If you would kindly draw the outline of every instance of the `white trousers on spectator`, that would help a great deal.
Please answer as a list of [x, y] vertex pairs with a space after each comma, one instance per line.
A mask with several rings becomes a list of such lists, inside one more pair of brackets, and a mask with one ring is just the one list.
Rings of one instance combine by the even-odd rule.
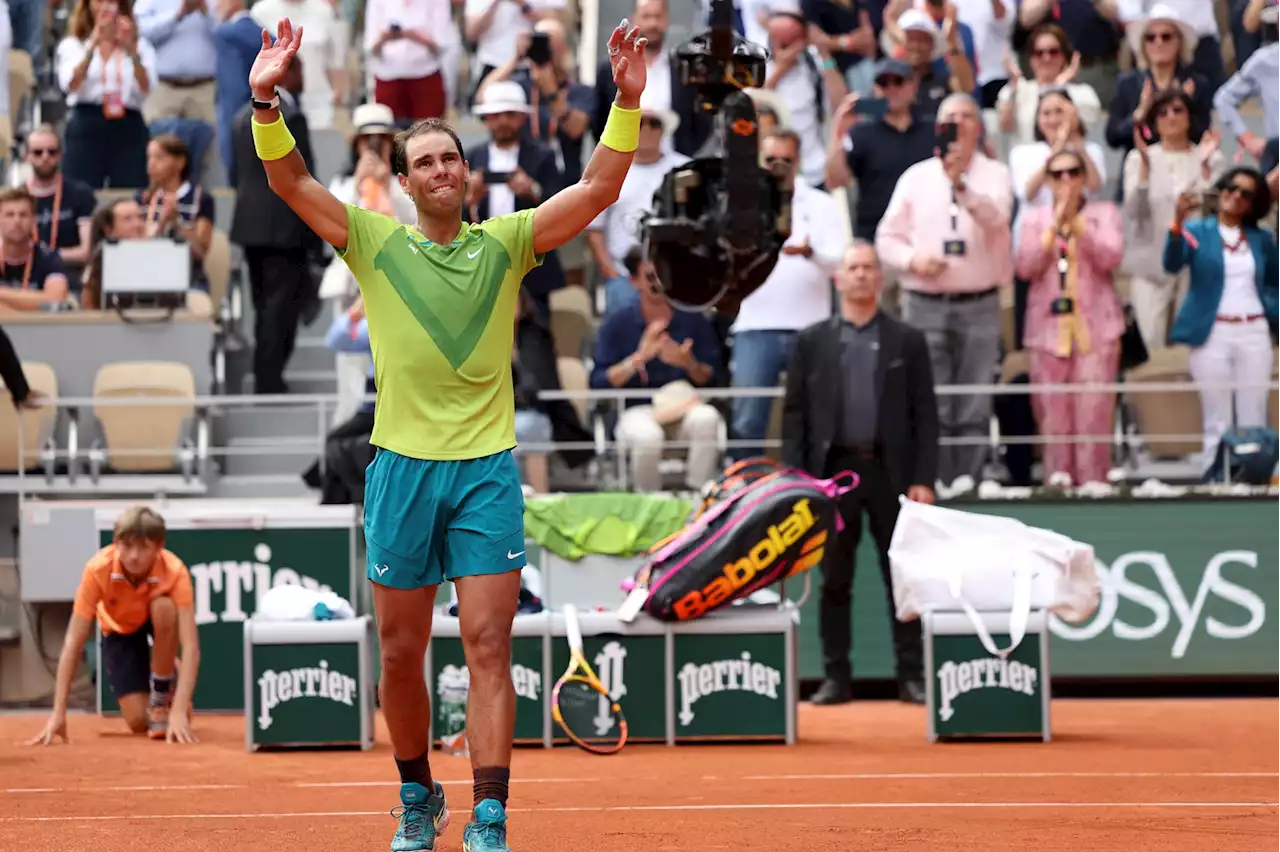
[[1192, 349], [1189, 358], [1189, 365], [1193, 380], [1198, 384], [1216, 385], [1245, 384], [1262, 386], [1255, 389], [1200, 389], [1204, 429], [1203, 444], [1206, 464], [1210, 463], [1223, 433], [1232, 426], [1233, 401], [1235, 410], [1235, 425], [1241, 428], [1261, 427], [1267, 424], [1267, 402], [1269, 391], [1265, 386], [1271, 379], [1273, 354], [1268, 324], [1264, 318], [1252, 322], [1238, 323], [1215, 322], [1209, 337], [1202, 346]]
[[1189, 277], [1186, 273], [1176, 276], [1163, 276], [1159, 278], [1131, 277], [1129, 299], [1134, 311], [1134, 317], [1144, 342], [1149, 350], [1165, 348], [1172, 318], [1180, 308], [1188, 290]]
[[679, 422], [665, 428], [656, 421], [651, 406], [635, 406], [626, 409], [620, 417], [614, 434], [622, 450], [629, 454], [631, 479], [636, 491], [659, 491], [663, 486], [659, 468], [665, 440], [689, 442], [686, 470], [686, 486], [696, 490], [720, 473], [722, 452], [717, 445], [723, 419], [714, 407], [704, 403], [691, 408]]

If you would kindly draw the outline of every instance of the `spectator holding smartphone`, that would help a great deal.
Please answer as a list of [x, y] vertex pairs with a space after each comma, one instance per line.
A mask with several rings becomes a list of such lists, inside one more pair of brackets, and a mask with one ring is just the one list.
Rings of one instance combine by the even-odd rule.
[[[982, 384], [992, 381], [1000, 350], [999, 287], [1009, 285], [1013, 277], [1010, 226], [1012, 194], [1008, 167], [980, 153], [981, 116], [976, 101], [969, 94], [957, 93], [946, 98], [938, 109], [938, 131], [934, 156], [908, 168], [898, 182], [875, 237], [879, 257], [898, 271], [904, 292], [903, 319], [923, 332], [930, 351], [934, 379], [940, 384]], [[979, 438], [988, 431], [992, 405], [989, 395], [945, 396], [938, 403], [941, 435], [953, 438]], [[981, 478], [985, 449], [980, 443], [940, 447], [939, 474], [948, 485], [961, 476]]]
[[1149, 351], [1166, 346], [1170, 322], [1187, 294], [1187, 274], [1172, 276], [1165, 272], [1162, 258], [1168, 222], [1174, 218], [1178, 197], [1187, 190], [1197, 197], [1211, 189], [1225, 165], [1216, 130], [1206, 132], [1199, 145], [1192, 144], [1189, 133], [1192, 105], [1190, 97], [1177, 88], [1158, 95], [1151, 110], [1160, 141], [1150, 145], [1141, 132], [1134, 131], [1134, 146], [1124, 162], [1124, 185], [1125, 269], [1130, 275], [1130, 299], [1138, 328]]
[[453, 26], [450, 0], [417, 0], [407, 3], [397, 0], [367, 0], [365, 11], [364, 45], [375, 84], [375, 100], [391, 109], [396, 121], [405, 125], [417, 120], [444, 117], [447, 107], [442, 61], [443, 51], [440, 39]]
[[[1189, 291], [1170, 332], [1171, 342], [1191, 346], [1190, 371], [1200, 390], [1204, 427], [1203, 450], [1206, 463], [1212, 460], [1223, 433], [1233, 424], [1240, 428], [1263, 427], [1267, 422], [1267, 395], [1273, 360], [1271, 337], [1277, 327], [1277, 247], [1271, 234], [1258, 226], [1272, 206], [1272, 195], [1260, 172], [1239, 166], [1228, 171], [1217, 183], [1219, 198], [1217, 215], [1191, 219], [1198, 200], [1194, 192], [1183, 193], [1178, 199], [1172, 222], [1165, 238], [1163, 266], [1169, 276], [1189, 269]], [[1231, 390], [1233, 384], [1250, 385], [1247, 389]]]

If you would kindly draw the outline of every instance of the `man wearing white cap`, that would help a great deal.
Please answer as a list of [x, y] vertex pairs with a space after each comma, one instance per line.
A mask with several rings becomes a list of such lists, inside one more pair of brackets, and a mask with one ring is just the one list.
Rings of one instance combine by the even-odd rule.
[[[472, 113], [481, 118], [490, 134], [489, 143], [473, 148], [469, 159], [471, 178], [468, 187], [466, 214], [469, 221], [478, 222], [532, 208], [559, 190], [563, 182], [552, 148], [525, 132], [531, 111], [523, 88], [516, 81], [505, 80], [484, 84]], [[526, 273], [523, 285], [543, 312], [548, 310], [549, 292], [564, 286], [564, 274], [556, 251], [546, 253], [542, 264]]]
[[662, 144], [673, 135], [680, 124], [680, 119], [673, 111], [655, 107], [647, 89], [641, 100], [641, 124], [639, 140], [633, 162], [616, 201], [590, 224], [587, 234], [588, 245], [604, 283], [606, 316], [623, 307], [638, 302], [638, 295], [626, 271], [624, 261], [628, 251], [640, 242], [640, 226], [646, 214], [652, 213], [653, 197], [666, 175], [673, 169], [689, 161], [687, 157]]
[[930, 16], [921, 10], [912, 8], [903, 13], [897, 20], [897, 27], [901, 34], [904, 59], [911, 67], [918, 84], [916, 99], [917, 114], [927, 121], [932, 121], [943, 99], [953, 92], [972, 93], [975, 87], [974, 71], [964, 51], [958, 27], [951, 27], [945, 35]]

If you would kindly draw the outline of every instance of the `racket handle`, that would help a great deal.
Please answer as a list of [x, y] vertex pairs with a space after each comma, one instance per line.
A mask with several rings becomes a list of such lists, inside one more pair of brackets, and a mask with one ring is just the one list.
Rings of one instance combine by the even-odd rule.
[[563, 609], [563, 613], [566, 621], [566, 637], [571, 650], [580, 652], [583, 647], [582, 635], [578, 621], [576, 608], [571, 604], [566, 604]]

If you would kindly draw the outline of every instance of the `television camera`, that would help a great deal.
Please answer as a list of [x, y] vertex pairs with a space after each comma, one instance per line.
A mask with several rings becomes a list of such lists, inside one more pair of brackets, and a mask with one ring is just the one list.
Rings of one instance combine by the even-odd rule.
[[732, 0], [712, 0], [709, 29], [676, 48], [682, 82], [695, 88], [695, 108], [715, 113], [712, 133], [691, 161], [670, 171], [655, 194], [652, 214], [642, 223], [640, 238], [647, 258], [654, 264], [662, 291], [672, 305], [683, 310], [703, 310], [713, 307], [722, 314], [735, 316], [742, 301], [767, 279], [791, 230], [791, 180], [759, 166], [757, 119], [754, 103], [744, 89], [763, 86], [769, 51], [737, 35], [732, 28]]

